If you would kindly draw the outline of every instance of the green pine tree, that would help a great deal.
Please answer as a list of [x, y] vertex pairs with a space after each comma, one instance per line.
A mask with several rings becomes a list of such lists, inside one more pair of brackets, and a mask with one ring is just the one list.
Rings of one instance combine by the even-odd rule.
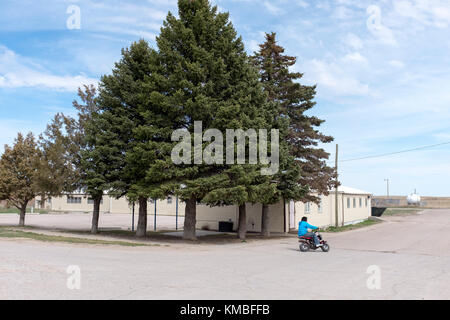
[[[268, 128], [265, 120], [261, 113], [267, 100], [259, 83], [257, 75], [249, 62], [242, 40], [237, 34], [229, 19], [229, 13], [221, 13], [206, 0], [178, 0], [179, 18], [169, 13], [157, 41], [163, 74], [168, 79], [160, 89], [162, 103], [177, 111], [180, 116], [176, 120], [177, 124], [191, 134], [191, 140], [194, 140], [194, 126], [196, 121], [201, 121], [204, 133], [207, 129], [214, 128], [224, 133], [229, 129]], [[184, 239], [195, 239], [196, 213], [196, 206], [199, 201], [211, 205], [236, 204], [243, 206], [250, 198], [248, 191], [250, 184], [247, 177], [242, 177], [237, 181], [232, 179], [236, 175], [252, 175], [242, 171], [243, 167], [220, 164], [213, 165], [202, 162], [199, 164], [192, 163], [177, 166], [173, 175], [179, 183], [180, 188], [176, 191], [186, 204], [184, 235]], [[245, 229], [245, 217], [243, 213], [241, 227]], [[221, 199], [220, 193], [226, 198]]]
[[148, 199], [162, 196], [159, 188], [155, 186], [154, 179], [160, 179], [148, 173], [155, 172], [155, 166], [161, 166], [160, 160], [165, 160], [167, 151], [161, 154], [163, 146], [158, 144], [162, 140], [166, 140], [167, 132], [175, 130], [172, 125], [164, 122], [169, 119], [170, 113], [165, 114], [165, 105], [160, 99], [158, 82], [164, 82], [164, 75], [155, 71], [159, 68], [157, 51], [150, 48], [146, 41], [140, 40], [122, 51], [122, 58], [116, 65], [111, 75], [102, 77], [98, 96], [99, 114], [94, 120], [95, 128], [93, 128], [95, 133], [92, 137], [97, 140], [92, 142], [95, 149], [114, 163], [109, 169], [106, 180], [113, 194], [119, 197], [125, 196], [132, 201], [139, 201], [139, 216], [136, 236], [141, 237], [146, 236], [147, 228], [147, 207]]
[[[311, 110], [316, 104], [314, 100], [316, 93], [316, 86], [307, 86], [299, 83], [304, 74], [292, 72], [288, 69], [296, 64], [296, 58], [284, 54], [285, 49], [277, 44], [275, 33], [266, 34], [266, 41], [260, 45], [260, 49], [252, 58], [254, 65], [258, 68], [261, 82], [267, 92], [270, 101], [276, 101], [280, 104], [279, 116], [289, 121], [286, 135], [289, 151], [297, 168], [293, 168], [292, 174], [300, 173], [298, 184], [320, 194], [328, 194], [330, 189], [336, 185], [336, 174], [334, 169], [326, 165], [329, 155], [323, 148], [318, 147], [319, 143], [329, 143], [333, 141], [333, 137], [322, 134], [318, 129], [325, 121], [305, 113]], [[292, 194], [292, 184], [286, 180], [281, 187], [284, 191], [286, 199], [298, 200], [307, 202], [312, 201], [316, 202], [321, 200], [309, 192]]]
[[109, 189], [111, 183], [116, 176], [111, 177], [111, 173], [120, 166], [121, 162], [116, 149], [110, 147], [108, 143], [110, 136], [101, 130], [103, 122], [100, 119], [97, 89], [91, 85], [78, 89], [78, 96], [82, 102], [73, 101], [73, 106], [78, 112], [76, 122], [76, 128], [71, 135], [73, 144], [79, 147], [72, 149], [72, 159], [74, 167], [77, 169], [78, 179], [76, 186], [90, 196], [93, 201], [93, 210], [91, 228], [91, 233], [94, 234], [98, 233], [100, 209], [101, 204], [104, 193]]

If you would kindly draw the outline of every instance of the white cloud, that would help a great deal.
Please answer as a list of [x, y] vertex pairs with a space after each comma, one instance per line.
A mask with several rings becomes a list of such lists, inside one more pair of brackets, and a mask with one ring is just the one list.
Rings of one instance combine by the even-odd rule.
[[344, 42], [345, 44], [353, 49], [358, 50], [362, 49], [364, 45], [362, 40], [356, 35], [352, 33], [348, 33], [344, 39]]
[[335, 10], [334, 14], [332, 15], [338, 19], [343, 20], [347, 20], [353, 17], [354, 16], [354, 12], [350, 8], [343, 6], [338, 6]]
[[450, 2], [446, 0], [403, 0], [399, 1], [395, 1], [394, 5], [394, 9], [396, 14], [403, 17], [412, 19], [424, 25], [433, 26], [441, 28], [447, 28], [450, 23]]
[[362, 95], [369, 95], [369, 85], [362, 83], [355, 77], [350, 74], [338, 64], [333, 62], [329, 63], [318, 59], [313, 59], [306, 65], [307, 71], [305, 71], [305, 75], [312, 79], [312, 81], [318, 84], [318, 91], [325, 89], [331, 93], [331, 94], [343, 96]]
[[282, 14], [284, 11], [280, 8], [268, 1], [265, 1], [264, 4], [265, 8], [272, 14], [277, 15]]
[[297, 0], [296, 2], [300, 7], [305, 8], [309, 7], [309, 5], [306, 1], [302, 0]]
[[253, 52], [256, 52], [260, 50], [259, 44], [261, 44], [256, 40], [251, 40], [246, 42], [246, 47], [251, 54], [253, 54]]
[[355, 63], [361, 63], [365, 64], [368, 63], [368, 60], [358, 52], [353, 52], [355, 53], [350, 53], [344, 56], [343, 60], [347, 62]]
[[19, 56], [12, 51], [5, 47], [0, 45], [0, 87], [10, 88], [21, 87], [41, 87], [69, 91], [76, 91], [78, 87], [84, 84], [93, 84], [97, 83], [97, 80], [89, 78], [82, 74], [71, 76], [65, 76], [55, 75], [33, 62]]
[[390, 60], [389, 63], [391, 66], [398, 68], [402, 68], [404, 67], [404, 63], [402, 61], [396, 60]]

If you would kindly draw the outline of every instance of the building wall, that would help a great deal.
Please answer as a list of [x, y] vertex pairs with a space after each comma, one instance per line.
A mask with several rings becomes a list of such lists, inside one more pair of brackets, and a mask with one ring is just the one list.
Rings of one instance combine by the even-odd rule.
[[[335, 224], [335, 196], [332, 192], [329, 196], [322, 196], [321, 209], [318, 204], [313, 203], [307, 204], [300, 202], [285, 203], [281, 201], [274, 205], [269, 206], [269, 231], [275, 233], [280, 233], [298, 229], [298, 224], [303, 216], [307, 216], [310, 224], [322, 227], [326, 227]], [[360, 222], [371, 216], [371, 202], [370, 195], [356, 194], [347, 194], [339, 193], [338, 198], [339, 225]], [[239, 213], [238, 206], [211, 207], [204, 205], [197, 205], [197, 229], [219, 230], [219, 221], [233, 222], [233, 228], [237, 231]], [[68, 203], [68, 196], [53, 198], [51, 203], [53, 211], [75, 212], [92, 212], [93, 204], [88, 204], [88, 197], [83, 195], [70, 195], [81, 198], [81, 203]], [[115, 214], [126, 214], [132, 212], [132, 206], [125, 198], [117, 199], [105, 195], [99, 211]], [[247, 204], [247, 231], [252, 232], [261, 232], [261, 226], [262, 204]], [[172, 197], [172, 201], [160, 200], [156, 202], [157, 215], [166, 216], [176, 216], [176, 197]], [[153, 215], [155, 211], [155, 201], [149, 201], [147, 209], [149, 215]], [[185, 208], [185, 203], [178, 201], [178, 216], [184, 216]], [[135, 204], [135, 212], [139, 212], [139, 205]], [[309, 211], [305, 210], [309, 205]], [[348, 207], [348, 200], [351, 206]]]
[[[228, 222], [233, 222], [233, 228], [236, 232], [238, 226], [239, 210], [238, 206], [211, 207], [203, 205], [199, 205], [197, 208], [197, 229], [207, 228], [210, 230], [219, 230], [219, 222], [223, 221]], [[283, 201], [277, 204], [269, 206], [269, 231], [272, 232], [280, 233], [284, 232], [285, 218], [284, 214]], [[262, 204], [253, 204], [249, 203], [246, 205], [247, 225], [247, 232], [261, 232], [261, 228]]]
[[[166, 216], [176, 216], [177, 212], [177, 206], [176, 197], [172, 197], [169, 199], [153, 201], [155, 200], [149, 200], [147, 204], [147, 211], [149, 215], [154, 215], [155, 211], [155, 206], [156, 204], [157, 215]], [[121, 213], [132, 213], [132, 204], [128, 202], [124, 197], [120, 199], [114, 199], [111, 206], [111, 212], [116, 214]], [[185, 208], [185, 203], [181, 201], [178, 201], [178, 216], [184, 216]], [[137, 202], [135, 205], [135, 212], [137, 213], [139, 210], [139, 205]]]
[[201, 229], [218, 230], [220, 221], [233, 222], [235, 229], [237, 223], [238, 211], [236, 206], [230, 206], [216, 207], [212, 208], [208, 206], [202, 205], [197, 205], [197, 228]]
[[[66, 195], [59, 197], [55, 197], [51, 199], [51, 205], [50, 209], [53, 211], [66, 212], [92, 212], [93, 208], [93, 204], [88, 203], [88, 197], [85, 195], [77, 195]], [[121, 214], [127, 214], [132, 213], [132, 203], [129, 203], [127, 199], [123, 198], [118, 199], [105, 195], [99, 209], [102, 213]], [[158, 200], [156, 203], [158, 215], [176, 216], [176, 199], [174, 196], [171, 201], [167, 200]], [[149, 201], [147, 209], [148, 209], [148, 214], [154, 214], [155, 205], [155, 201]], [[178, 211], [180, 216], [184, 216], [185, 204], [179, 200]], [[81, 198], [81, 203], [69, 203], [68, 198], [69, 196], [74, 197]], [[139, 210], [139, 206], [136, 202], [135, 207], [136, 214]]]
[[344, 209], [343, 212], [344, 220], [344, 224], [349, 224], [362, 221], [366, 219], [371, 216], [371, 197], [368, 195], [355, 194], [355, 195], [348, 194], [344, 194], [344, 200], [343, 205]]
[[[124, 198], [117, 199], [113, 197], [108, 197], [109, 203], [108, 213], [117, 214], [132, 213], [132, 204], [130, 203]], [[135, 212], [137, 213], [139, 209], [139, 205], [135, 205]], [[101, 210], [103, 210], [102, 207], [101, 205]]]
[[[295, 226], [291, 226], [292, 229], [298, 230], [298, 224], [304, 216], [308, 217], [308, 222], [313, 225], [320, 227], [334, 226], [336, 221], [335, 206], [335, 194], [333, 192], [327, 196], [322, 196], [322, 210], [319, 210], [319, 205], [314, 203], [309, 203], [309, 213], [307, 209], [307, 204], [300, 202], [295, 202]], [[338, 193], [338, 221], [339, 225], [356, 223], [368, 219], [371, 215], [371, 204], [370, 195], [353, 195]], [[356, 207], [353, 207], [353, 199], [355, 199]], [[359, 206], [359, 202], [360, 198], [362, 206]], [[350, 201], [350, 207], [348, 207], [348, 201]]]
[[[88, 203], [89, 197], [85, 195], [74, 194], [70, 195], [66, 195], [59, 197], [53, 197], [51, 200], [51, 211], [72, 212], [92, 212], [93, 208], [93, 204]], [[100, 212], [109, 212], [110, 208], [110, 196], [104, 196], [103, 201], [100, 206]], [[77, 198], [81, 199], [81, 203], [69, 203], [68, 198], [70, 197]]]
[[322, 210], [319, 210], [319, 206], [314, 203], [309, 203], [309, 210], [307, 210], [308, 204], [300, 202], [295, 202], [295, 222], [294, 226], [289, 226], [293, 229], [298, 230], [298, 224], [305, 215], [308, 219], [308, 222], [313, 225], [321, 227], [331, 225], [332, 223], [332, 214], [334, 214], [334, 206], [331, 200], [331, 195], [328, 196], [322, 196]]

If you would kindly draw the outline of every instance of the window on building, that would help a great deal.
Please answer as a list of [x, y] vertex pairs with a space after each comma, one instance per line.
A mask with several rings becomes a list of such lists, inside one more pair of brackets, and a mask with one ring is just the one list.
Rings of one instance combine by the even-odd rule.
[[365, 198], [365, 207], [369, 206], [368, 205], [368, 198]]
[[305, 212], [306, 214], [310, 213], [311, 206], [310, 202], [306, 202], [308, 203], [305, 203]]
[[320, 200], [320, 201], [318, 205], [318, 213], [323, 213], [323, 198], [321, 195]]
[[356, 208], [356, 198], [353, 198], [353, 208]]
[[350, 198], [347, 198], [347, 208], [350, 208], [351, 206], [351, 202]]
[[72, 204], [81, 204], [82, 201], [82, 197], [78, 196], [67, 196], [67, 203]]
[[167, 203], [170, 204], [174, 203], [173, 202], [173, 201], [172, 197], [168, 197], [167, 199]]
[[362, 198], [359, 198], [359, 206], [361, 209], [362, 205]]

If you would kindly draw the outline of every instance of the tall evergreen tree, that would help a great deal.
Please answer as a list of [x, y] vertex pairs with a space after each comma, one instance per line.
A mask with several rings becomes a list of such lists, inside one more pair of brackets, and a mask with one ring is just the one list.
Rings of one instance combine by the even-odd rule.
[[[317, 129], [325, 122], [317, 117], [305, 114], [317, 104], [314, 100], [316, 93], [316, 86], [307, 86], [300, 83], [303, 74], [290, 71], [290, 67], [294, 66], [297, 58], [284, 55], [285, 49], [277, 44], [275, 33], [266, 34], [266, 42], [260, 45], [260, 49], [252, 58], [254, 65], [258, 68], [261, 82], [268, 95], [270, 101], [275, 101], [280, 104], [279, 116], [288, 120], [288, 129], [286, 133], [286, 140], [291, 154], [301, 174], [297, 182], [302, 186], [308, 186], [311, 191], [315, 191], [321, 194], [328, 194], [329, 190], [336, 185], [336, 174], [334, 168], [327, 166], [326, 161], [330, 155], [322, 148], [318, 147], [319, 143], [329, 143], [333, 141], [333, 137], [325, 135]], [[318, 202], [319, 198], [308, 192], [298, 198], [289, 198], [293, 200], [310, 201]], [[289, 190], [286, 185], [283, 190]]]
[[112, 179], [110, 175], [110, 171], [114, 172], [120, 164], [116, 150], [108, 146], [110, 136], [101, 131], [103, 122], [100, 119], [97, 91], [97, 89], [92, 85], [79, 88], [78, 95], [81, 101], [73, 100], [73, 106], [78, 112], [76, 122], [76, 128], [71, 135], [72, 141], [79, 148], [72, 151], [72, 160], [78, 175], [77, 187], [90, 196], [93, 202], [93, 207], [91, 229], [92, 234], [98, 233], [101, 202], [105, 192], [109, 189]]
[[106, 180], [114, 194], [118, 197], [126, 196], [131, 200], [137, 200], [139, 204], [139, 215], [137, 231], [137, 237], [146, 237], [147, 225], [147, 203], [149, 198], [160, 196], [152, 187], [148, 173], [151, 168], [158, 164], [159, 150], [155, 150], [155, 143], [164, 130], [160, 130], [164, 123], [163, 111], [155, 113], [155, 108], [164, 108], [164, 104], [159, 102], [156, 88], [154, 84], [154, 69], [158, 66], [157, 61], [158, 57], [157, 52], [150, 48], [146, 41], [140, 40], [122, 51], [122, 58], [115, 66], [112, 75], [102, 77], [98, 96], [99, 114], [93, 121], [95, 125], [92, 144], [95, 150], [105, 156], [113, 162], [108, 171]]
[[[180, 116], [175, 121], [194, 138], [195, 121], [202, 122], [202, 133], [209, 129], [214, 128], [224, 132], [229, 129], [267, 128], [258, 108], [267, 102], [254, 70], [251, 66], [241, 38], [237, 34], [229, 19], [229, 13], [221, 13], [206, 0], [178, 0], [179, 19], [169, 13], [157, 41], [162, 69], [162, 74], [168, 78], [160, 90], [164, 93], [161, 98], [163, 104], [178, 112]], [[195, 161], [194, 163], [177, 166], [174, 175], [178, 180], [181, 187], [177, 192], [186, 203], [184, 239], [195, 239], [196, 213], [196, 205], [209, 195], [203, 202], [216, 206], [220, 201], [217, 197], [210, 194], [222, 182], [223, 194], [227, 195], [225, 202], [237, 204], [242, 207], [249, 198], [246, 186], [237, 181], [227, 183], [234, 174], [241, 172], [239, 167], [228, 167], [221, 164], [213, 165]], [[245, 213], [240, 226], [245, 227]]]
[[5, 145], [5, 150], [0, 159], [0, 200], [7, 200], [8, 204], [12, 205], [20, 210], [20, 215], [19, 226], [23, 227], [25, 224], [26, 209], [29, 202], [34, 199], [38, 192], [36, 181], [37, 173], [39, 166], [41, 154], [34, 137], [31, 132], [25, 137], [19, 133], [12, 147]]

